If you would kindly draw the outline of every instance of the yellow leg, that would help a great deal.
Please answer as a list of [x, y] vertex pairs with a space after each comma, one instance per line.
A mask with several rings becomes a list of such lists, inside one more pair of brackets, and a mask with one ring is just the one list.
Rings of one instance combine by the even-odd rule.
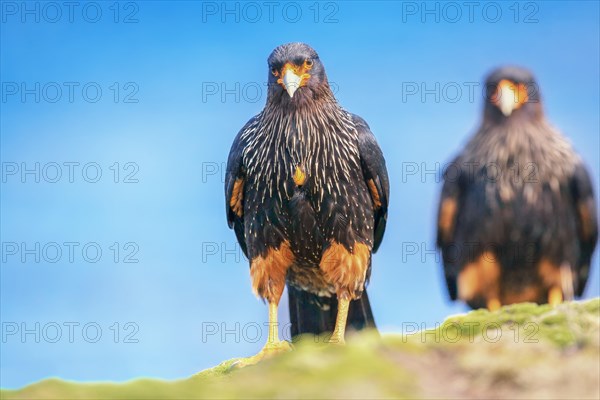
[[548, 303], [553, 306], [555, 306], [563, 302], [563, 294], [561, 288], [555, 286], [550, 289], [548, 295]]
[[280, 342], [278, 332], [278, 305], [274, 303], [269, 303], [269, 323], [268, 327], [269, 329], [267, 342], [265, 347], [276, 344]]
[[572, 301], [574, 298], [573, 275], [570, 265], [567, 263], [563, 263], [560, 268], [561, 276], [561, 284], [563, 295], [563, 301]]
[[498, 298], [490, 298], [489, 300], [488, 298], [487, 304], [486, 304], [489, 311], [495, 311], [501, 308], [501, 303]]
[[343, 297], [338, 296], [338, 311], [336, 319], [336, 323], [334, 331], [329, 341], [330, 343], [343, 344], [345, 343], [345, 332], [350, 301], [346, 297], [342, 296]]
[[232, 365], [233, 368], [239, 368], [256, 364], [265, 358], [267, 358], [279, 353], [286, 352], [291, 350], [291, 345], [286, 341], [280, 341], [278, 333], [278, 305], [275, 303], [269, 303], [269, 314], [268, 337], [266, 343], [259, 353], [253, 356], [247, 358], [241, 359]]

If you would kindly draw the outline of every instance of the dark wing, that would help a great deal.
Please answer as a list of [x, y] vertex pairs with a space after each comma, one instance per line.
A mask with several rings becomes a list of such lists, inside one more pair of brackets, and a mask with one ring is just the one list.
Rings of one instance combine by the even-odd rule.
[[574, 288], [577, 296], [582, 296], [589, 274], [591, 258], [597, 243], [598, 233], [597, 213], [592, 184], [588, 172], [583, 164], [579, 163], [576, 168], [570, 182], [571, 191], [574, 201], [575, 213], [577, 220], [577, 232], [580, 249], [580, 257], [578, 265], [574, 269], [576, 276], [574, 280]]
[[459, 179], [449, 179], [444, 175], [444, 184], [442, 190], [438, 212], [437, 229], [437, 246], [441, 249], [443, 258], [444, 270], [446, 282], [451, 299], [456, 301], [457, 295], [457, 277], [458, 271], [456, 267], [449, 256], [449, 246], [455, 241], [455, 236], [456, 220], [460, 204], [461, 191]]
[[229, 227], [234, 229], [238, 241], [245, 255], [247, 256], [247, 248], [244, 231], [244, 210], [245, 170], [243, 164], [243, 152], [245, 145], [242, 135], [249, 129], [252, 129], [258, 117], [254, 117], [241, 129], [234, 140], [229, 154], [225, 178], [225, 188], [226, 210], [227, 219]]
[[360, 116], [352, 115], [353, 121], [358, 132], [358, 143], [362, 169], [364, 178], [373, 200], [375, 225], [374, 226], [374, 235], [373, 252], [377, 251], [381, 243], [385, 231], [387, 216], [389, 193], [389, 183], [387, 171], [383, 154], [377, 143], [375, 138], [368, 125]]

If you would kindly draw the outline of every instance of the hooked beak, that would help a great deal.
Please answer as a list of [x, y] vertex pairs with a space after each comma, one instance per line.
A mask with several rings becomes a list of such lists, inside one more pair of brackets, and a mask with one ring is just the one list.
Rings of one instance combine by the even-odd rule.
[[528, 99], [527, 88], [522, 84], [517, 85], [507, 80], [501, 80], [498, 85], [493, 102], [499, 108], [503, 115], [507, 117], [511, 115], [513, 111], [517, 109], [529, 100]]
[[287, 92], [292, 99], [295, 93], [300, 87], [304, 86], [310, 77], [310, 74], [307, 73], [311, 67], [305, 65], [301, 66], [297, 66], [291, 63], [286, 63], [283, 67], [280, 72], [274, 75], [281, 77], [277, 81]]
[[498, 107], [505, 116], [510, 116], [514, 110], [516, 105], [515, 98], [515, 92], [507, 86], [503, 86], [499, 88], [498, 95], [499, 96], [498, 103]]
[[284, 86], [291, 99], [296, 91], [301, 85], [302, 77], [297, 75], [292, 69], [288, 68], [285, 72], [282, 81]]

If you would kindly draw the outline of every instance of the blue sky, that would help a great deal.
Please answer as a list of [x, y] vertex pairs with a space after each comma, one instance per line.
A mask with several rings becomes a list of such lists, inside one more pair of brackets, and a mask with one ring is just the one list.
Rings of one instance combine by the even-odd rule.
[[[2, 85], [1, 138], [2, 177], [1, 204], [2, 265], [0, 271], [2, 337], [0, 386], [11, 389], [51, 375], [74, 380], [124, 380], [139, 376], [182, 378], [228, 358], [253, 354], [266, 339], [267, 308], [251, 294], [248, 268], [225, 221], [222, 170], [233, 138], [246, 121], [261, 110], [265, 100], [266, 58], [275, 46], [292, 41], [306, 41], [318, 51], [341, 105], [367, 119], [386, 156], [392, 188], [388, 228], [383, 245], [375, 256], [369, 293], [377, 323], [383, 331], [401, 331], [404, 322], [431, 325], [466, 308], [448, 302], [434, 245], [435, 212], [440, 186], [433, 171], [449, 161], [476, 128], [482, 111], [481, 80], [494, 66], [513, 63], [529, 67], [538, 78], [549, 119], [567, 135], [589, 167], [598, 191], [599, 165], [599, 8], [596, 2], [478, 2], [472, 11], [460, 3], [427, 3], [429, 14], [420, 2], [275, 2], [271, 15], [266, 3], [179, 2], [122, 2], [115, 8], [112, 2], [81, 3], [73, 10], [28, 2], [29, 15], [19, 2], [2, 2], [0, 68]], [[598, 259], [596, 255], [585, 298], [599, 296]], [[281, 303], [281, 323], [288, 321], [286, 300]]]

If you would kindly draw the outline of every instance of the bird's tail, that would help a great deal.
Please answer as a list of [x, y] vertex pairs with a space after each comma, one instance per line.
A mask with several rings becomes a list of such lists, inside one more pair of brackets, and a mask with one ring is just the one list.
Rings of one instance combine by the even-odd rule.
[[[291, 336], [295, 337], [301, 334], [310, 334], [319, 335], [333, 332], [337, 314], [338, 304], [336, 296], [327, 297], [323, 297], [289, 286], [288, 287], [289, 305], [291, 325]], [[351, 301], [348, 314], [347, 325], [347, 330], [361, 330], [367, 328], [376, 328], [367, 293], [365, 289], [360, 299]]]

